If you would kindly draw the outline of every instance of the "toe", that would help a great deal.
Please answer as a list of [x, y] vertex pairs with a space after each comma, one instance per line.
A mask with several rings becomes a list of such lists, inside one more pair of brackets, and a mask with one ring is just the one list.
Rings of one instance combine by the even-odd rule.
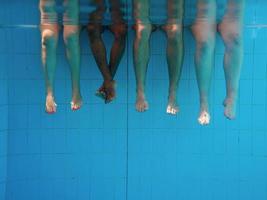
[[77, 103], [71, 102], [71, 110], [75, 111], [80, 109], [82, 104], [83, 103]]
[[46, 111], [48, 114], [52, 114], [56, 112], [56, 110], [52, 107], [47, 107]]
[[137, 103], [136, 106], [136, 110], [139, 112], [141, 112], [141, 109], [139, 105]]

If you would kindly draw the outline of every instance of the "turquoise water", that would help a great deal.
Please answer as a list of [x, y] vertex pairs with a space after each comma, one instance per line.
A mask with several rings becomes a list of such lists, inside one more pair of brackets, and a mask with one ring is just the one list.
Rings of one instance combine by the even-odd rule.
[[[74, 113], [70, 110], [70, 75], [64, 52], [63, 41], [60, 37], [58, 52], [58, 65], [56, 77], [56, 92], [58, 111], [55, 115], [47, 115], [44, 111], [44, 83], [40, 57], [40, 43], [38, 2], [34, 0], [23, 1], [15, 0], [11, 1], [1, 0], [0, 13], [0, 125], [0, 200], [127, 200], [156, 200], [161, 199], [202, 200], [267, 200], [267, 39], [267, 2], [263, 0], [247, 0], [244, 33], [245, 51], [240, 90], [237, 119], [233, 121], [226, 120], [223, 115], [222, 101], [225, 95], [225, 85], [222, 62], [224, 48], [219, 34], [217, 38], [211, 95], [210, 93], [212, 121], [208, 127], [202, 127], [197, 123], [198, 109], [198, 92], [194, 68], [194, 59], [195, 43], [188, 26], [193, 22], [195, 15], [194, 1], [186, 1], [185, 12], [185, 57], [179, 93], [181, 112], [175, 117], [165, 114], [167, 99], [168, 78], [166, 59], [166, 38], [163, 32], [157, 31], [152, 34], [151, 43], [151, 56], [147, 79], [147, 97], [150, 103], [150, 110], [144, 113], [137, 113], [134, 108], [135, 98], [135, 81], [132, 58], [133, 32], [129, 25], [126, 51], [116, 74], [118, 97], [113, 103], [106, 105], [93, 94], [103, 81], [90, 51], [86, 30], [81, 32], [82, 63], [81, 81], [84, 104], [82, 109]], [[164, 1], [153, 0], [151, 7], [151, 21], [158, 24], [164, 23], [165, 18]], [[86, 15], [93, 7], [81, 1], [81, 24], [87, 24]], [[125, 4], [125, 20], [132, 25], [130, 1]], [[109, 50], [112, 39], [111, 33], [106, 31], [103, 36]], [[218, 22], [223, 12], [224, 1], [218, 1]], [[108, 13], [103, 24], [110, 22]]]

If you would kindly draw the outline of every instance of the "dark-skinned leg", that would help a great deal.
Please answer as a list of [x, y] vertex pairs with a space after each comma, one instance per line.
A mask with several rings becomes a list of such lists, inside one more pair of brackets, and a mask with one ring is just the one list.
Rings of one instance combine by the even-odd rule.
[[118, 66], [119, 66], [120, 62], [125, 50], [126, 39], [127, 31], [127, 25], [125, 24], [112, 24], [110, 28], [112, 33], [114, 34], [114, 41], [111, 49], [110, 56], [109, 67], [112, 77], [114, 78], [116, 74]]
[[106, 47], [102, 38], [103, 29], [102, 22], [103, 16], [106, 10], [105, 0], [95, 0], [94, 3], [95, 8], [96, 6], [96, 10], [91, 13], [89, 19], [90, 17], [90, 22], [87, 27], [90, 44], [95, 60], [104, 80], [104, 82], [101, 87], [100, 87], [96, 93], [96, 95], [104, 99], [106, 103], [110, 102], [115, 96], [115, 84], [113, 80], [113, 78], [110, 72], [107, 57]]
[[110, 10], [112, 18], [112, 25], [110, 26], [110, 30], [113, 34], [114, 35], [114, 39], [111, 50], [110, 55], [109, 67], [112, 77], [114, 78], [117, 71], [118, 65], [119, 67], [120, 62], [125, 50], [127, 31], [127, 26], [123, 18], [122, 4], [121, 1], [123, 0], [110, 0], [110, 4], [111, 6]]
[[[104, 82], [100, 89], [97, 91], [98, 95], [106, 100], [108, 99], [106, 98], [113, 99], [115, 94], [114, 90], [111, 89], [114, 88], [114, 82], [112, 77], [108, 66], [107, 55], [105, 45], [102, 38], [102, 25], [98, 24], [89, 24], [87, 27], [91, 47], [95, 60], [104, 80]], [[109, 89], [109, 93], [107, 93], [108, 88]]]
[[146, 74], [149, 60], [150, 48], [149, 44], [152, 27], [152, 26], [149, 20], [149, 0], [134, 0], [134, 5], [135, 29], [134, 52], [134, 66], [136, 78], [137, 92], [136, 107], [137, 111], [142, 112], [148, 109], [148, 104], [145, 97], [145, 86]]
[[167, 113], [175, 115], [179, 110], [177, 102], [177, 93], [181, 72], [184, 52], [183, 47], [183, 23], [182, 25], [183, 17], [183, 12], [184, 6], [183, 8], [184, 0], [168, 0], [168, 19], [167, 24], [163, 27], [166, 32], [167, 36], [167, 58], [169, 77], [169, 90], [168, 103], [166, 111]]
[[226, 12], [221, 23], [219, 24], [218, 29], [221, 35], [225, 45], [224, 63], [224, 67], [226, 83], [226, 97], [224, 101], [225, 110], [224, 111], [224, 115], [229, 119], [235, 118], [236, 112], [236, 106], [238, 97], [239, 83], [240, 76], [242, 63], [243, 59], [243, 37], [242, 33], [243, 25], [243, 20], [244, 8], [245, 0], [228, 0]]
[[196, 73], [199, 90], [200, 96], [200, 112], [198, 120], [201, 125], [205, 125], [209, 124], [210, 120], [209, 105], [209, 95], [210, 85], [211, 81], [212, 69], [214, 62], [215, 35], [216, 33], [216, 0], [198, 0], [197, 5], [197, 17], [192, 29], [196, 42], [195, 65], [196, 69]]

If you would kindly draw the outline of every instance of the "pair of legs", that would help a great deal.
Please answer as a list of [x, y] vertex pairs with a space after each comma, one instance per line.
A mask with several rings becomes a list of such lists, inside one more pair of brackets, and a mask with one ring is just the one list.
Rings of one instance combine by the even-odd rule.
[[[183, 58], [183, 35], [182, 30], [183, 8], [183, 0], [168, 0], [168, 17], [167, 24], [163, 26], [167, 36], [167, 59], [169, 74], [169, 95], [167, 109], [167, 113], [174, 114], [178, 112], [177, 96], [177, 92], [181, 71], [182, 62]], [[136, 32], [134, 44], [134, 63], [136, 79], [137, 91], [136, 107], [137, 111], [142, 112], [148, 110], [148, 104], [145, 97], [145, 85], [147, 68], [148, 68], [150, 49], [149, 43], [152, 30], [152, 26], [149, 19], [149, 0], [133, 0], [134, 5], [135, 31]]]
[[[198, 0], [197, 7], [197, 17], [192, 29], [196, 42], [196, 49], [195, 60], [196, 72], [200, 96], [200, 112], [198, 120], [200, 124], [204, 125], [209, 124], [210, 120], [209, 107], [209, 92], [212, 73], [212, 67], [214, 63], [214, 53], [217, 28], [216, 17], [216, 0]], [[239, 81], [243, 55], [242, 35], [243, 15], [244, 0], [228, 0], [226, 11], [222, 21], [218, 26], [218, 30], [225, 44], [224, 63], [224, 68], [226, 83], [226, 91], [227, 95], [224, 102], [225, 109], [224, 113], [227, 118], [231, 119], [235, 118], [237, 96], [238, 96]]]
[[[54, 95], [54, 85], [55, 73], [57, 62], [57, 49], [59, 30], [59, 26], [57, 21], [56, 4], [55, 0], [40, 0], [41, 22], [42, 51], [42, 61], [45, 75], [46, 91], [46, 110], [48, 113], [52, 113], [56, 112], [56, 105]], [[65, 0], [64, 3], [65, 10], [64, 17], [64, 30], [63, 28], [64, 41], [66, 48], [66, 53], [69, 63], [71, 71], [72, 87], [72, 94], [71, 109], [75, 110], [79, 109], [82, 103], [82, 100], [80, 92], [80, 57], [79, 34], [80, 28], [78, 24], [79, 22], [79, 8], [78, 0], [73, 1], [71, 0]]]
[[106, 10], [105, 0], [98, 0], [95, 2], [96, 10], [90, 14], [90, 21], [87, 27], [90, 44], [92, 51], [98, 67], [103, 77], [104, 81], [101, 87], [97, 90], [97, 95], [104, 99], [105, 99], [106, 104], [114, 99], [116, 95], [115, 90], [115, 83], [114, 78], [122, 57], [125, 50], [126, 39], [127, 31], [127, 27], [123, 19], [123, 14], [121, 10], [121, 4], [120, 0], [110, 0], [111, 11], [112, 19], [112, 24], [109, 28], [114, 35], [114, 39], [111, 50], [110, 55], [109, 61], [108, 63], [106, 48], [102, 38], [102, 33], [104, 32], [104, 28], [101, 23], [104, 14]]

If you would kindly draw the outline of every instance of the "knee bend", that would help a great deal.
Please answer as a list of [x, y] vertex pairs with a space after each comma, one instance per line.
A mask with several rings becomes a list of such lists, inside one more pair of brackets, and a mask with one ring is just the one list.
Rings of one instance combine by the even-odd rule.
[[57, 37], [58, 33], [57, 32], [49, 29], [47, 29], [43, 31], [42, 34], [42, 46], [45, 47], [56, 48], [57, 44], [57, 39], [58, 35]]

